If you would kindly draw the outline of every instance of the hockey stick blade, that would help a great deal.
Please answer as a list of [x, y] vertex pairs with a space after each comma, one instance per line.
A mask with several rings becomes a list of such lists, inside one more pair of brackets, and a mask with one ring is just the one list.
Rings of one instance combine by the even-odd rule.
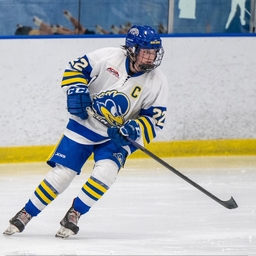
[[[226, 201], [223, 201], [218, 198], [202, 187], [177, 170], [166, 162], [141, 145], [135, 141], [128, 137], [125, 137], [130, 143], [155, 160], [162, 165], [177, 175], [181, 178], [186, 181], [199, 190], [220, 204], [228, 209], [234, 209], [238, 207], [238, 206], [233, 197]], [[107, 127], [111, 127], [112, 125], [103, 117], [94, 112], [90, 107], [86, 109], [88, 114], [89, 115], [94, 118]]]

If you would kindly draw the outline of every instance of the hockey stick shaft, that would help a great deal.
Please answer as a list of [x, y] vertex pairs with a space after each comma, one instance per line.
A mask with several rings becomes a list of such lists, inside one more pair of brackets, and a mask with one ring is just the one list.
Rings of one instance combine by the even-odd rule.
[[[135, 141], [128, 137], [125, 137], [132, 145], [139, 149], [146, 154], [165, 167], [196, 188], [223, 206], [229, 209], [233, 209], [239, 207], [232, 196], [228, 201], [223, 201], [218, 198], [214, 195], [199, 185], [177, 170], [166, 162], [144, 147]], [[100, 116], [91, 109], [87, 107], [87, 113], [94, 118], [107, 127], [111, 127], [112, 126], [104, 117]]]

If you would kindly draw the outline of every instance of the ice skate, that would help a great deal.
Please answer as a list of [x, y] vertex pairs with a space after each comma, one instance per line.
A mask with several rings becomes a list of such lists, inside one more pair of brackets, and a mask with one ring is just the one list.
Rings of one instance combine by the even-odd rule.
[[14, 233], [18, 233], [22, 232], [25, 228], [25, 227], [28, 223], [33, 217], [25, 211], [25, 208], [24, 208], [16, 214], [13, 218], [9, 220], [10, 224], [10, 226], [2, 233], [5, 235], [13, 235]]
[[68, 211], [65, 216], [60, 222], [61, 226], [57, 233], [56, 233], [55, 237], [63, 238], [67, 238], [71, 235], [75, 235], [78, 233], [79, 229], [79, 228], [77, 225], [79, 219], [81, 215], [80, 213], [73, 208], [73, 204], [72, 206]]

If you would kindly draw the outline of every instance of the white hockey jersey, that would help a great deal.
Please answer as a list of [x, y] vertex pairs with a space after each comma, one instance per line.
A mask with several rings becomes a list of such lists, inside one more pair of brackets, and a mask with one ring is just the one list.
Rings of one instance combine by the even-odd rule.
[[[92, 102], [92, 107], [94, 111], [105, 118], [114, 125], [121, 125], [130, 119], [136, 119], [140, 126], [141, 130], [141, 138], [138, 138], [138, 142], [145, 145], [149, 143], [156, 135], [163, 128], [166, 116], [168, 96], [167, 79], [158, 67], [149, 73], [139, 73], [129, 76], [129, 59], [126, 55], [126, 51], [121, 48], [108, 48], [103, 48], [87, 54], [70, 62], [64, 72], [62, 83], [62, 87], [65, 92], [71, 87], [82, 86], [88, 86]], [[106, 127], [90, 116], [85, 121], [76, 116], [71, 115], [70, 120], [63, 134], [76, 142], [83, 144], [97, 144], [102, 143], [110, 139], [108, 136]], [[124, 146], [129, 154], [135, 150], [134, 146]]]

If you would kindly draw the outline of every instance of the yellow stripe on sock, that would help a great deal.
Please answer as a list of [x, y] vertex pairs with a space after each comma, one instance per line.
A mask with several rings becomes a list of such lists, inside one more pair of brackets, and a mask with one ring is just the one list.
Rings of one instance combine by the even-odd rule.
[[50, 196], [55, 199], [57, 196], [51, 189], [51, 187], [50, 189], [44, 181], [40, 183], [42, 184], [41, 185]]
[[90, 194], [94, 197], [98, 199], [101, 198], [101, 195], [100, 195], [94, 191], [85, 184], [84, 184], [83, 188]]
[[51, 203], [51, 200], [47, 198], [39, 188], [36, 188], [35, 192], [36, 190], [36, 192], [44, 202], [48, 204]]
[[89, 183], [93, 186], [97, 188], [99, 190], [104, 193], [108, 190], [102, 186], [90, 178], [89, 177], [88, 183]]

